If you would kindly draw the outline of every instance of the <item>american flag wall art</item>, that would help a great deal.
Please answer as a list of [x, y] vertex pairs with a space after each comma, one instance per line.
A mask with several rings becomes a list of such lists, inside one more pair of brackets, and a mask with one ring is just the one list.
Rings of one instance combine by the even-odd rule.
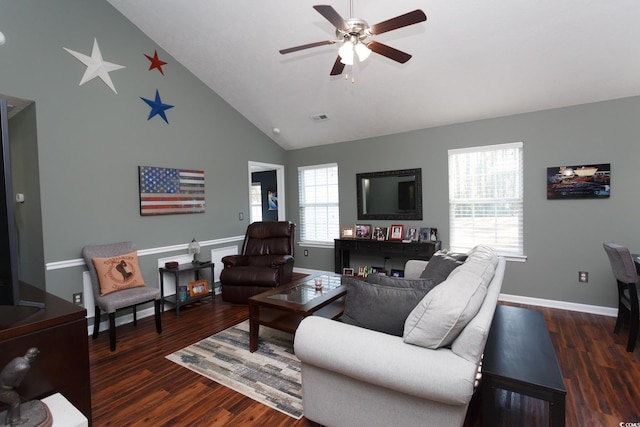
[[201, 213], [205, 212], [205, 186], [204, 171], [146, 166], [139, 166], [140, 210], [142, 216], [157, 215]]

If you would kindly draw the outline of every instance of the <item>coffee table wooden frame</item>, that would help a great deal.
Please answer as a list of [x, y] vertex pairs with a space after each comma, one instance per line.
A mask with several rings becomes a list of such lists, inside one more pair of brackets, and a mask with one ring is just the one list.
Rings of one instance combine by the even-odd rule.
[[313, 314], [328, 318], [335, 319], [342, 315], [344, 308], [344, 303], [346, 292], [346, 286], [342, 285], [332, 290], [324, 290], [321, 295], [304, 304], [297, 303], [271, 298], [269, 296], [280, 294], [305, 282], [312, 281], [315, 277], [333, 274], [316, 274], [269, 290], [249, 298], [250, 334], [250, 352], [254, 352], [258, 349], [259, 326], [262, 325], [294, 334], [302, 319]]

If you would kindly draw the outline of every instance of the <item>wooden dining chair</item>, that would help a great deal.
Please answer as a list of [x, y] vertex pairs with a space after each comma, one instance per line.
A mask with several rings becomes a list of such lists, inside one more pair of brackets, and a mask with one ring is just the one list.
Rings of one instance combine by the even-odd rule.
[[618, 334], [623, 323], [631, 325], [627, 344], [627, 352], [633, 352], [635, 347], [638, 335], [640, 320], [640, 306], [637, 289], [638, 275], [633, 258], [628, 248], [613, 242], [606, 242], [602, 244], [608, 256], [615, 277], [617, 282], [618, 294], [618, 314], [613, 333]]

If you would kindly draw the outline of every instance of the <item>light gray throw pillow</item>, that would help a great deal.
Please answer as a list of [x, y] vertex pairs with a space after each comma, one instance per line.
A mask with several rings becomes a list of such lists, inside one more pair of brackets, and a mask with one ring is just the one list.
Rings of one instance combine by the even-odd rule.
[[497, 261], [497, 257], [492, 249], [484, 246], [470, 252], [467, 261], [461, 266], [452, 271], [446, 281], [438, 285], [419, 302], [406, 319], [403, 336], [404, 342], [433, 349], [450, 345], [471, 319], [476, 315], [484, 300], [488, 285], [493, 277]]

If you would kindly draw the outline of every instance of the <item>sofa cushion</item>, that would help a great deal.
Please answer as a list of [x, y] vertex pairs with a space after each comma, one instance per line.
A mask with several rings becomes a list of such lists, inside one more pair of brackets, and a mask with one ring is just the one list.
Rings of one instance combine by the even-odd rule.
[[432, 279], [404, 279], [381, 276], [374, 277], [370, 278], [377, 283], [363, 281], [347, 277], [342, 277], [342, 283], [347, 286], [347, 292], [344, 313], [341, 320], [345, 323], [397, 336], [402, 336], [405, 321], [408, 315], [416, 305], [435, 285]]
[[430, 259], [420, 277], [423, 278], [431, 278], [438, 284], [439, 284], [446, 280], [452, 271], [464, 263], [467, 257], [467, 254], [460, 254], [450, 253], [442, 250], [435, 253]]
[[477, 313], [481, 306], [487, 291], [487, 287], [493, 276], [497, 262], [497, 257], [491, 248], [483, 247], [475, 251], [471, 250], [465, 263], [453, 271], [447, 279], [426, 295], [412, 311], [406, 319], [403, 337], [405, 342], [433, 349], [449, 345], [453, 342], [460, 332]]
[[117, 256], [105, 258], [91, 258], [95, 267], [100, 287], [100, 294], [103, 296], [116, 291], [129, 288], [145, 286], [138, 264], [137, 251]]

